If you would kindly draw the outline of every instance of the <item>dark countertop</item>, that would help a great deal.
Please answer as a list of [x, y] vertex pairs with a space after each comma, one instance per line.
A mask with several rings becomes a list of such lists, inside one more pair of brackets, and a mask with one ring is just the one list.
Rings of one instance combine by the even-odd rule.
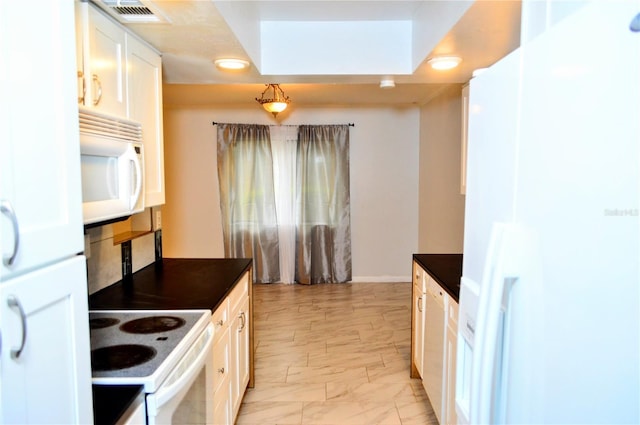
[[459, 302], [460, 282], [462, 274], [462, 266], [463, 254], [414, 254], [413, 259], [439, 283], [456, 302]]
[[131, 278], [122, 280], [89, 296], [89, 310], [124, 309], [206, 309], [215, 310], [239, 279], [251, 267], [252, 259], [162, 259], [162, 261], [154, 263], [134, 273]]
[[[131, 278], [119, 281], [89, 296], [89, 310], [100, 310], [111, 309], [134, 310], [157, 309], [163, 310], [180, 309], [210, 309], [214, 311], [252, 264], [252, 259], [163, 259], [134, 273]], [[105, 386], [93, 385], [94, 423], [102, 425], [113, 425], [137, 398], [142, 386]]]

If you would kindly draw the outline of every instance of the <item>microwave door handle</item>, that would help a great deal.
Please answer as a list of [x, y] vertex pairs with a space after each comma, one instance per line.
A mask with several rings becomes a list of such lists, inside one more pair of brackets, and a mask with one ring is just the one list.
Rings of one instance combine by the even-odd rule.
[[142, 169], [138, 155], [135, 153], [134, 149], [131, 158], [131, 162], [133, 163], [136, 177], [136, 184], [134, 193], [131, 200], [130, 208], [133, 209], [137, 203], [139, 198], [141, 194], [142, 184]]

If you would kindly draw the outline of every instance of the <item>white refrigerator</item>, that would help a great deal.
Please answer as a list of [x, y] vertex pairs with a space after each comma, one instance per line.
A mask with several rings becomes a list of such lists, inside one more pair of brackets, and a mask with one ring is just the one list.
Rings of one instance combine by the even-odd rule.
[[640, 237], [640, 33], [633, 30], [639, 24], [640, 1], [589, 2], [470, 81], [469, 128], [463, 272], [461, 284], [457, 361], [456, 406], [459, 423], [518, 423], [531, 424], [640, 423], [639, 289]]

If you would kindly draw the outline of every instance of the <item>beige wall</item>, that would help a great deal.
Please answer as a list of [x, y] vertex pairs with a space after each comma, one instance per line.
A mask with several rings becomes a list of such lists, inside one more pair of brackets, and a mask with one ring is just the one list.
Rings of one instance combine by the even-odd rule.
[[[388, 107], [346, 107], [294, 109], [285, 116], [284, 123], [324, 124], [353, 122], [357, 125], [351, 129], [351, 177], [353, 280], [368, 281], [402, 281], [410, 279], [410, 258], [413, 253], [443, 253], [462, 252], [463, 238], [464, 196], [459, 194], [460, 162], [460, 86], [452, 86], [423, 107], [392, 108]], [[166, 107], [164, 115], [166, 195], [167, 203], [162, 209], [163, 255], [168, 258], [219, 258], [224, 256], [220, 215], [216, 161], [216, 130], [211, 121], [276, 124], [270, 116], [258, 108], [210, 107]], [[120, 245], [113, 245], [113, 229], [110, 225], [89, 230], [91, 257], [88, 261], [89, 294], [122, 279]], [[154, 239], [151, 233], [133, 241], [133, 271], [138, 270], [154, 261]]]
[[461, 111], [461, 85], [454, 85], [441, 92], [436, 98], [421, 108], [420, 124], [419, 201], [418, 249], [420, 253], [462, 253], [463, 247], [464, 213], [464, 195], [460, 195]]
[[[411, 256], [417, 250], [418, 206], [418, 161], [420, 109], [412, 106], [404, 108], [380, 107], [292, 107], [285, 117], [283, 124], [329, 124], [350, 122], [355, 124], [350, 133], [351, 203], [353, 272], [354, 280], [371, 281], [409, 281], [411, 273]], [[216, 130], [211, 121], [241, 123], [276, 124], [272, 117], [257, 106], [235, 107], [213, 105], [209, 107], [187, 107], [165, 106], [164, 116], [166, 201], [163, 211], [163, 255], [169, 258], [200, 257], [224, 257], [216, 164]]]

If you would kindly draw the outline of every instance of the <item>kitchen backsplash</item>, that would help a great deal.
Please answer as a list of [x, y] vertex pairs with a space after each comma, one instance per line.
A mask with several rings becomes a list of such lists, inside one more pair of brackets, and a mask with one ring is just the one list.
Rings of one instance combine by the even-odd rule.
[[[88, 282], [88, 292], [91, 294], [121, 280], [123, 276], [123, 263], [122, 244], [118, 243], [114, 245], [114, 225], [106, 225], [86, 230], [85, 239], [85, 254], [87, 258]], [[161, 241], [161, 230], [157, 230], [135, 238], [130, 241], [131, 247], [130, 255], [132, 272], [135, 272], [156, 261], [157, 252], [156, 245], [156, 240]], [[161, 246], [158, 251], [161, 252]]]

